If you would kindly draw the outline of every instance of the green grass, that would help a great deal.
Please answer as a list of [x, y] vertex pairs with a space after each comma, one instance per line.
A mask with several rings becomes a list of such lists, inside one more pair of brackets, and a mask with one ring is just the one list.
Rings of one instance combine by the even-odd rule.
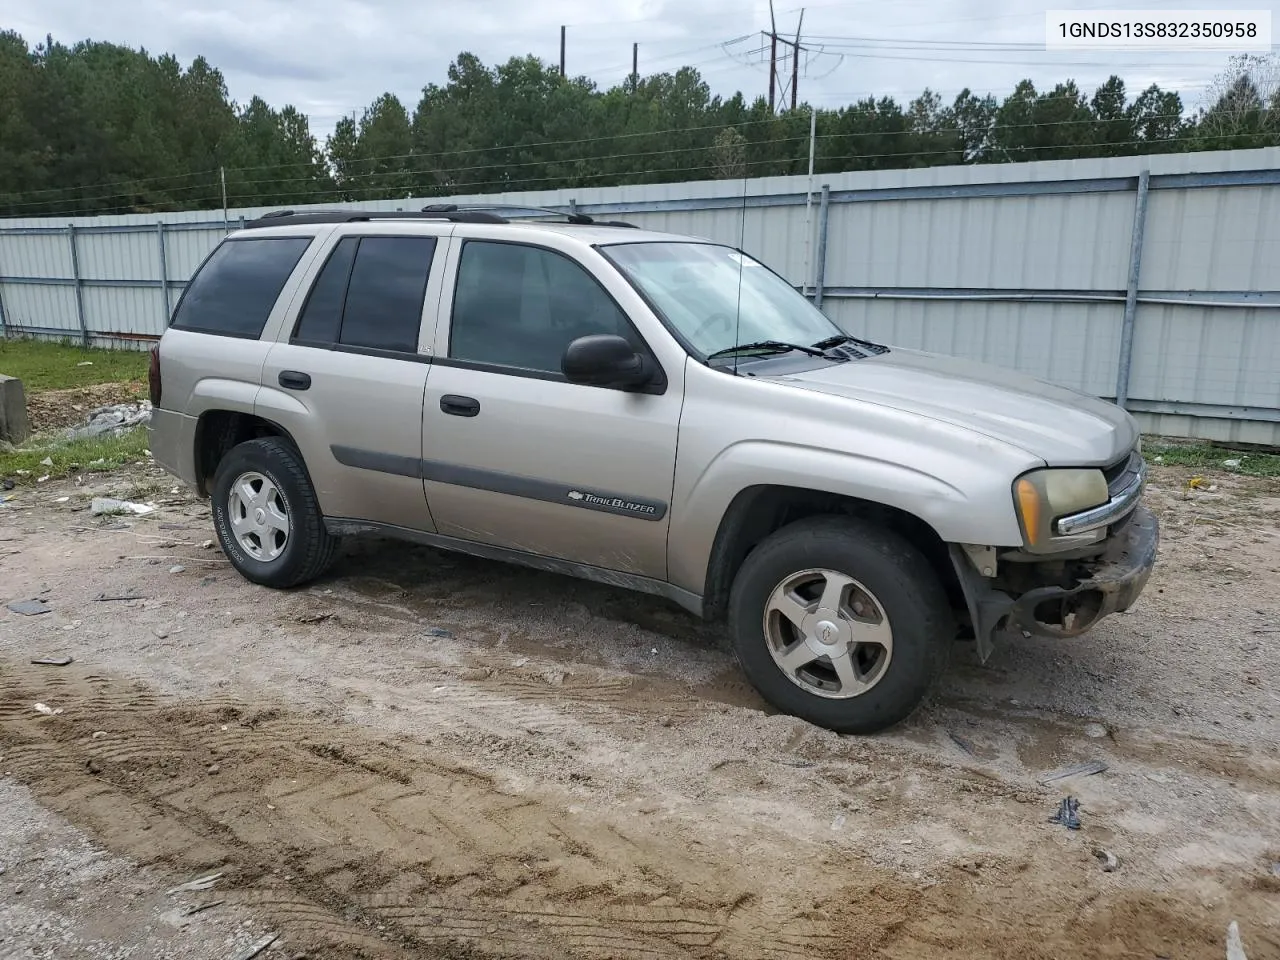
[[89, 349], [66, 342], [42, 341], [27, 339], [0, 339], [0, 374], [21, 379], [27, 396], [39, 391], [146, 379], [149, 359], [146, 351]]
[[[146, 427], [135, 427], [118, 436], [108, 434], [93, 438], [74, 440], [38, 447], [28, 447], [10, 451], [0, 450], [0, 478], [10, 479], [19, 487], [35, 485], [39, 477], [47, 476], [52, 480], [80, 473], [109, 471], [130, 463], [144, 460], [148, 437]], [[47, 458], [52, 460], [52, 467], [40, 462]], [[26, 475], [20, 475], [17, 471], [25, 471]]]
[[[1158, 440], [1150, 440], [1143, 443], [1143, 454], [1147, 461], [1213, 472], [1230, 473], [1259, 477], [1280, 477], [1280, 455], [1236, 450], [1206, 444], [1190, 443], [1176, 443]], [[1223, 466], [1226, 460], [1240, 461], [1238, 468]]]

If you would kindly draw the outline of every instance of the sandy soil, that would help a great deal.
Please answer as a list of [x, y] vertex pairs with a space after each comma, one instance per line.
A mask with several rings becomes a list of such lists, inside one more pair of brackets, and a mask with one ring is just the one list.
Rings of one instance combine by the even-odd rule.
[[[20, 813], [0, 820], [0, 957], [229, 957], [267, 932], [281, 935], [263, 957], [543, 957], [1222, 958], [1227, 923], [1238, 920], [1250, 960], [1280, 956], [1280, 521], [1280, 485], [1221, 475], [1214, 492], [1185, 490], [1186, 473], [1158, 468], [1150, 496], [1165, 524], [1160, 566], [1139, 606], [1071, 644], [1013, 637], [985, 667], [961, 644], [939, 697], [901, 728], [872, 738], [844, 738], [768, 711], [742, 679], [716, 632], [662, 601], [536, 572], [384, 541], [352, 543], [327, 581], [287, 594], [244, 583], [213, 548], [207, 511], [151, 470], [27, 490], [0, 511], [0, 603], [42, 596], [53, 612], [31, 618], [0, 612], [0, 803]], [[89, 518], [88, 497], [107, 493], [155, 500], [161, 509], [146, 518]], [[1047, 821], [1066, 794], [1080, 799], [1081, 830]], [[1106, 772], [1040, 783], [1050, 770], [1100, 759]], [[169, 887], [217, 870], [224, 874], [212, 891], [167, 895]], [[70, 667], [31, 665], [32, 657], [74, 656]], [[181, 911], [213, 898], [223, 904], [183, 918]], [[1120, 861], [1104, 872], [1100, 850]]]

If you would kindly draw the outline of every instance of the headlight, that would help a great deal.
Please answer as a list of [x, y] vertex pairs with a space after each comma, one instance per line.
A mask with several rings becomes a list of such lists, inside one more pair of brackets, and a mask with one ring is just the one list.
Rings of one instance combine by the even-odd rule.
[[[1014, 500], [1027, 547], [1035, 551], [1051, 550], [1055, 548], [1053, 526], [1055, 519], [1107, 503], [1110, 496], [1104, 474], [1098, 469], [1056, 469], [1050, 468], [1033, 471], [1020, 477], [1014, 484]], [[1076, 540], [1061, 545], [1067, 547], [1080, 542]]]

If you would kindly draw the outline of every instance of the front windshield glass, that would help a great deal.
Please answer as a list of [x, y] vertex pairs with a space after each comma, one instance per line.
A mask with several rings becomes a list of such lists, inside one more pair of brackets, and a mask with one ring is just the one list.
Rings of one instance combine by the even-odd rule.
[[660, 242], [609, 245], [603, 251], [618, 265], [703, 359], [716, 352], [742, 344], [770, 340], [809, 346], [843, 332], [789, 284], [757, 261], [726, 246], [691, 242]]

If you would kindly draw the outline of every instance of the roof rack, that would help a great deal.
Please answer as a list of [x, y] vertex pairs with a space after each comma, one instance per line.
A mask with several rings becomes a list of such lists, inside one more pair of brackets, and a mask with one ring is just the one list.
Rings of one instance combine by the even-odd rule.
[[588, 215], [532, 205], [516, 204], [469, 204], [465, 206], [454, 204], [433, 204], [422, 208], [424, 212], [482, 212], [505, 211], [505, 220], [521, 219], [514, 211], [528, 211], [535, 217], [551, 217], [562, 218], [570, 224], [620, 227], [636, 229], [636, 225], [625, 221], [600, 221]]
[[321, 211], [299, 214], [292, 210], [271, 211], [245, 223], [244, 228], [250, 229], [289, 224], [323, 224], [402, 219], [431, 220], [465, 223], [501, 224], [510, 222], [507, 218], [481, 211], [465, 211], [428, 208], [421, 211], [367, 211], [337, 210]]
[[[518, 211], [525, 212], [525, 216], [562, 218], [570, 224], [636, 228], [635, 224], [622, 221], [599, 221], [585, 214], [567, 213], [547, 208], [514, 204], [470, 205], [461, 208], [458, 204], [442, 203], [424, 206], [420, 211], [383, 211], [331, 210], [299, 213], [291, 209], [270, 211], [244, 224], [244, 230], [282, 225], [325, 224], [407, 219], [444, 221], [458, 223], [493, 224], [507, 224], [520, 217], [511, 212]], [[507, 216], [499, 214], [499, 210], [510, 212]]]

